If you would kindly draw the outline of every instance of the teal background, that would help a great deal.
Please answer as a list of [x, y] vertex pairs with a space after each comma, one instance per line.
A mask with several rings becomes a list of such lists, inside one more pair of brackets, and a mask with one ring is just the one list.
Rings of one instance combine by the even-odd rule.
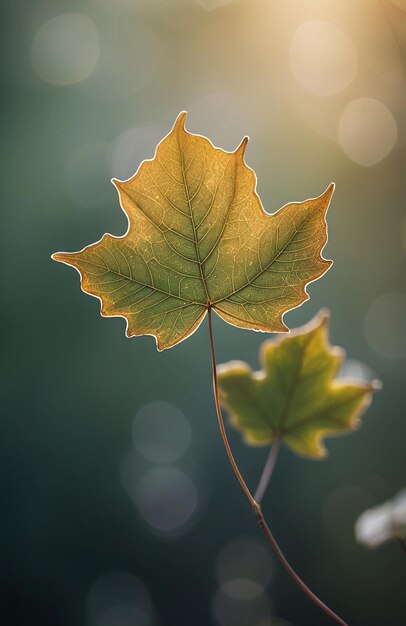
[[[337, 186], [328, 218], [330, 238], [324, 254], [335, 261], [327, 275], [309, 287], [310, 301], [284, 317], [291, 328], [306, 323], [322, 306], [331, 309], [331, 342], [345, 348], [350, 359], [368, 365], [368, 375], [379, 377], [384, 384], [355, 435], [328, 440], [329, 458], [320, 462], [304, 460], [283, 449], [263, 508], [285, 553], [309, 585], [353, 626], [402, 626], [406, 621], [405, 556], [393, 541], [371, 552], [356, 543], [353, 528], [359, 513], [390, 498], [405, 485], [405, 306], [405, 170], [406, 16], [401, 2], [331, 1], [278, 2], [261, 0], [215, 3], [186, 0], [2, 1], [1, 71], [2, 317], [1, 517], [0, 623], [9, 626], [223, 626], [240, 624], [231, 617], [219, 621], [213, 608], [218, 587], [214, 566], [222, 548], [240, 535], [261, 540], [256, 523], [230, 469], [217, 430], [212, 394], [207, 322], [188, 341], [159, 354], [151, 337], [125, 339], [123, 319], [101, 319], [98, 302], [80, 292], [77, 273], [50, 260], [54, 250], [77, 250], [108, 233], [123, 235], [127, 225], [110, 178], [128, 176], [144, 158], [152, 158], [157, 140], [169, 131], [179, 110], [188, 109], [188, 130], [206, 135], [224, 149], [233, 150], [245, 134], [251, 135], [245, 158], [258, 176], [258, 191], [267, 211], [274, 211], [287, 202], [319, 195], [333, 179]], [[201, 503], [190, 525], [174, 537], [162, 536], [150, 528], [123, 488], [119, 469], [131, 443], [132, 420], [142, 406], [158, 399], [180, 408], [191, 425], [192, 443], [176, 465], [195, 480]], [[349, 35], [359, 55], [355, 79], [335, 96], [317, 96], [296, 83], [289, 64], [289, 39], [302, 20], [329, 20]], [[81, 82], [62, 86], [42, 79], [33, 64], [33, 45], [40, 27], [53, 17], [71, 13], [89, 16], [98, 31], [100, 54], [94, 71]], [[340, 147], [336, 134], [341, 112], [350, 100], [370, 96], [384, 103], [396, 119], [398, 136], [392, 151], [375, 165], [364, 166], [351, 160]], [[89, 615], [89, 590], [103, 574], [113, 571], [127, 572], [144, 583], [154, 608], [137, 622], [125, 616], [95, 621]], [[279, 619], [292, 626], [322, 626], [330, 621], [294, 586], [272, 556], [272, 578], [266, 590], [274, 618], [244, 618], [246, 626], [269, 626]], [[265, 335], [236, 329], [215, 318], [214, 327], [218, 362], [241, 358], [258, 368], [258, 350]], [[237, 432], [230, 431], [231, 444], [250, 485], [254, 488], [268, 451], [244, 447]], [[372, 320], [384, 346], [380, 351], [365, 330], [369, 310], [378, 297], [388, 293], [400, 294], [400, 307]], [[131, 127], [144, 127], [127, 160], [117, 161], [117, 137]], [[135, 451], [140, 477], [153, 465]], [[397, 344], [401, 355], [392, 358]]]

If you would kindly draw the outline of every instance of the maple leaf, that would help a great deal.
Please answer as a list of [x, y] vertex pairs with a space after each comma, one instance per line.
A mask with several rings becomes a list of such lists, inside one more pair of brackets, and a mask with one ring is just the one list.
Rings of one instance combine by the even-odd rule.
[[100, 299], [102, 316], [123, 316], [127, 321], [126, 336], [149, 334], [155, 336], [159, 350], [173, 346], [193, 333], [203, 320], [209, 307], [228, 322], [239, 327], [264, 331], [287, 332], [282, 319], [284, 313], [308, 300], [306, 285], [324, 274], [332, 263], [320, 255], [327, 240], [325, 216], [333, 190], [333, 184], [318, 198], [288, 204], [272, 215], [265, 213], [257, 194], [255, 173], [244, 163], [244, 152], [248, 139], [244, 138], [239, 147], [232, 153], [216, 148], [204, 137], [187, 132], [184, 128], [186, 113], [182, 112], [178, 117], [171, 131], [158, 146], [154, 158], [143, 162], [134, 176], [125, 181], [112, 180], [119, 192], [121, 206], [129, 221], [127, 233], [121, 238], [106, 234], [97, 242], [76, 253], [55, 253], [53, 259], [75, 267], [80, 273], [83, 291]]
[[276, 341], [269, 340], [262, 343], [261, 354], [262, 372], [253, 372], [245, 362], [236, 361], [219, 366], [218, 379], [221, 401], [229, 411], [231, 423], [242, 432], [246, 442], [255, 445], [268, 445], [277, 438], [281, 439], [296, 452], [306, 457], [321, 458], [327, 454], [322, 441], [324, 437], [355, 430], [360, 424], [359, 416], [370, 404], [373, 391], [380, 388], [380, 381], [364, 382], [334, 379], [345, 355], [340, 348], [330, 346], [328, 338], [328, 313], [322, 311], [307, 325]]

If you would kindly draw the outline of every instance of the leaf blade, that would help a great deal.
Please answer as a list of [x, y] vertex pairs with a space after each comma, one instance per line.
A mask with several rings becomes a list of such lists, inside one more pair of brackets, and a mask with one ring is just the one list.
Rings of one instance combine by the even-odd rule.
[[328, 341], [328, 315], [322, 311], [311, 323], [278, 341], [267, 341], [263, 343], [261, 354], [262, 370], [254, 373], [246, 363], [234, 362], [219, 367], [218, 379], [222, 403], [229, 410], [231, 424], [241, 432], [245, 441], [252, 445], [270, 445], [275, 438], [280, 438], [297, 453], [312, 458], [322, 458], [326, 453], [323, 441], [325, 437], [355, 430], [360, 424], [359, 416], [365, 411], [371, 401], [373, 391], [379, 388], [378, 381], [366, 382], [336, 380], [335, 376], [343, 358], [342, 350], [331, 347]]
[[270, 332], [286, 332], [283, 314], [308, 299], [306, 286], [326, 272], [332, 263], [321, 255], [327, 240], [326, 214], [333, 190], [333, 184], [318, 198], [287, 205], [272, 215], [266, 213], [256, 192], [256, 175], [243, 161], [247, 137], [233, 153], [215, 147], [207, 138], [189, 133], [185, 128], [186, 113], [182, 111], [170, 132], [158, 145], [153, 159], [144, 161], [133, 176], [125, 181], [112, 180], [119, 193], [120, 204], [128, 220], [128, 231], [121, 237], [106, 235], [99, 241], [76, 253], [55, 253], [52, 258], [75, 267], [81, 276], [82, 290], [100, 299], [102, 316], [123, 316], [127, 323], [126, 336], [153, 334], [160, 350], [177, 344], [197, 329], [210, 306], [225, 320], [237, 326]]
[[[301, 203], [290, 203], [274, 214], [266, 217], [276, 223], [266, 223], [268, 239], [271, 239], [269, 230], [279, 233], [285, 219], [293, 221], [297, 217], [292, 235], [279, 246], [276, 238], [275, 249], [271, 249], [265, 264], [259, 261], [260, 269], [239, 290], [220, 301], [220, 305], [213, 304], [215, 309], [227, 322], [232, 317], [234, 324], [246, 328], [254, 328], [258, 330], [269, 330], [269, 322], [263, 323], [257, 319], [256, 308], [265, 319], [270, 311], [275, 317], [273, 331], [284, 332], [288, 330], [282, 319], [285, 313], [306, 301], [309, 297], [305, 287], [324, 274], [331, 266], [333, 262], [322, 258], [322, 251], [327, 242], [327, 231], [325, 217], [334, 188], [332, 183], [320, 197]], [[313, 241], [310, 247], [313, 253], [307, 258], [294, 256], [303, 253], [303, 238], [297, 237], [303, 234], [304, 227], [313, 224], [320, 232], [318, 237], [313, 236]], [[237, 324], [238, 312], [242, 308], [248, 315], [250, 320], [241, 319], [241, 324]], [[232, 299], [238, 292], [242, 297], [245, 292], [245, 302], [239, 303]], [[266, 273], [272, 274], [267, 281], [260, 283]], [[298, 238], [301, 248], [293, 248]], [[298, 278], [298, 272], [309, 278]], [[289, 283], [285, 276], [289, 271]], [[275, 305], [279, 298], [278, 311]], [[263, 299], [266, 292], [268, 299]]]

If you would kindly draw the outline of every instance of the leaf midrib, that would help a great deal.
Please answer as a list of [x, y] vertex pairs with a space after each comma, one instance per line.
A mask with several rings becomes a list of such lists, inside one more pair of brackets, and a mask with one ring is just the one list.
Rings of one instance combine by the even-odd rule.
[[293, 375], [284, 407], [282, 411], [276, 426], [277, 432], [282, 436], [284, 432], [284, 425], [288, 418], [291, 408], [294, 396], [295, 396], [299, 382], [300, 381], [306, 352], [313, 337], [310, 333], [301, 350], [300, 355], [297, 361], [297, 366]]
[[[183, 151], [180, 140], [179, 133], [177, 136], [180, 159], [181, 170], [184, 188], [189, 211], [190, 218], [193, 231], [193, 236], [200, 276], [206, 295], [208, 308], [214, 304], [211, 300], [209, 290], [204, 272], [204, 266], [212, 254], [217, 249], [228, 222], [228, 217], [232, 206], [234, 202], [237, 184], [236, 172], [234, 176], [234, 185], [233, 196], [228, 205], [221, 230], [209, 252], [205, 255], [204, 259], [201, 258], [199, 244], [200, 243], [197, 230], [201, 224], [196, 225], [192, 205], [192, 199], [197, 194], [195, 193], [192, 198], [190, 197], [184, 161]], [[210, 213], [214, 203], [214, 197], [210, 207], [210, 208], [205, 217]]]
[[[198, 259], [199, 270], [201, 279], [204, 286], [207, 298], [207, 305], [168, 292], [151, 285], [149, 285], [108, 267], [87, 260], [81, 262], [105, 269], [115, 275], [163, 294], [177, 299], [190, 305], [196, 305], [205, 308], [212, 306], [229, 298], [245, 288], [271, 267], [271, 266], [284, 251], [294, 238], [300, 231], [300, 229], [293, 234], [275, 257], [271, 260], [269, 264], [248, 281], [244, 285], [228, 295], [213, 302], [210, 299], [203, 271], [202, 263], [196, 237], [195, 225], [185, 177], [184, 178], [184, 186], [190, 212], [190, 217], [194, 232], [195, 237], [194, 242]], [[301, 229], [314, 215], [316, 211], [304, 219], [300, 226]], [[183, 156], [180, 148], [181, 158], [181, 163], [182, 175], [184, 175], [184, 165]]]
[[180, 157], [180, 161], [183, 183], [184, 188], [188, 206], [189, 210], [190, 218], [193, 231], [194, 244], [199, 268], [200, 277], [205, 291], [207, 302], [207, 306], [210, 307], [210, 298], [206, 281], [204, 276], [203, 269], [197, 237], [197, 231], [194, 219], [193, 211], [187, 183], [186, 174], [184, 163], [183, 151], [180, 140], [179, 133], [177, 133], [178, 146], [179, 150]]
[[[300, 420], [288, 427], [284, 430], [283, 435], [289, 434], [293, 432], [298, 428], [302, 427], [304, 425], [313, 421], [321, 418], [329, 412], [329, 407], [325, 407], [307, 417]], [[355, 398], [345, 398], [342, 402], [336, 403], [333, 408], [334, 409], [343, 407], [346, 404], [352, 402]]]

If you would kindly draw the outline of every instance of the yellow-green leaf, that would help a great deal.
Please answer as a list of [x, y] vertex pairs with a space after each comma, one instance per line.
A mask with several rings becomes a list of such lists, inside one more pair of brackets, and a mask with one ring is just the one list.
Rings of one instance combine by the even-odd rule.
[[359, 416], [370, 404], [373, 390], [379, 388], [379, 381], [365, 382], [335, 378], [344, 356], [342, 349], [330, 346], [328, 336], [328, 313], [322, 312], [307, 325], [276, 341], [269, 340], [262, 343], [261, 356], [262, 372], [253, 372], [245, 362], [233, 362], [220, 366], [218, 377], [221, 401], [229, 411], [231, 423], [242, 433], [246, 442], [255, 445], [268, 445], [277, 438], [282, 440], [296, 452], [304, 456], [317, 458], [325, 456], [326, 452], [323, 443], [323, 437], [344, 433], [358, 428], [360, 424]]
[[127, 336], [149, 334], [156, 337], [158, 349], [171, 347], [187, 337], [198, 328], [210, 306], [227, 322], [240, 327], [265, 331], [288, 331], [282, 319], [284, 313], [307, 300], [306, 285], [324, 274], [332, 263], [320, 255], [327, 240], [325, 216], [333, 190], [333, 184], [318, 198], [286, 205], [273, 215], [265, 213], [257, 194], [255, 173], [243, 162], [247, 138], [231, 153], [215, 148], [208, 139], [185, 131], [185, 113], [180, 113], [172, 130], [160, 143], [152, 160], [143, 162], [134, 176], [126, 181], [113, 181], [118, 190], [122, 207], [129, 221], [127, 233], [119, 238], [106, 233], [101, 240], [75, 253], [56, 253], [52, 257], [79, 270], [83, 291], [101, 299], [102, 316], [123, 316], [127, 321]]

